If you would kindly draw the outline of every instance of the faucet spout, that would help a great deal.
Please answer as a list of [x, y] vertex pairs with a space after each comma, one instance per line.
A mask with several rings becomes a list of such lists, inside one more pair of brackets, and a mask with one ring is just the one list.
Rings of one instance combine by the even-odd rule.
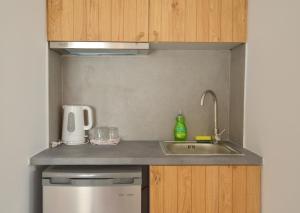
[[216, 94], [211, 90], [208, 90], [204, 91], [204, 92], [201, 97], [201, 101], [200, 102], [201, 106], [204, 106], [204, 101], [207, 94], [209, 94], [213, 97], [214, 101], [214, 131], [215, 141], [217, 142], [221, 140], [220, 136], [222, 136], [220, 135], [224, 132], [223, 130], [220, 134], [219, 132], [218, 125], [218, 103]]

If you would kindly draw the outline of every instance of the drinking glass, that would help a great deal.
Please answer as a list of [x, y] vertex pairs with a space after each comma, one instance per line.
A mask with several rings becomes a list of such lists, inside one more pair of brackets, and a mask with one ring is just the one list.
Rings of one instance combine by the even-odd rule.
[[97, 127], [95, 128], [94, 128], [90, 131], [89, 136], [90, 136], [90, 140], [97, 140], [101, 142], [105, 142], [109, 140], [110, 135], [110, 131], [108, 127]]
[[109, 141], [113, 143], [118, 143], [120, 139], [119, 132], [118, 128], [116, 127], [109, 127]]

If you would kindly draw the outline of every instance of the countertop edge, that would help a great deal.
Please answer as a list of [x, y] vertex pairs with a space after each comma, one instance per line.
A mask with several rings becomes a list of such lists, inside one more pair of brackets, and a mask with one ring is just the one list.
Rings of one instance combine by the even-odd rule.
[[[91, 145], [84, 145], [76, 147], [65, 146], [52, 149], [49, 148], [33, 156], [30, 160], [30, 165], [33, 166], [60, 165], [250, 165], [263, 165], [263, 158], [251, 151], [231, 143], [233, 147], [241, 151], [245, 155], [241, 156], [167, 156], [162, 153], [158, 141], [124, 141], [122, 145], [106, 147], [94, 147]], [[132, 152], [133, 147], [137, 148], [137, 152]], [[103, 158], [102, 155], [106, 155]]]

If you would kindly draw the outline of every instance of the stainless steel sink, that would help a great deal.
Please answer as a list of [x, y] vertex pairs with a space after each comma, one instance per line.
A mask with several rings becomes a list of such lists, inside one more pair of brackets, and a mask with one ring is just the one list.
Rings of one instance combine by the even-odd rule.
[[241, 152], [229, 146], [224, 143], [220, 142], [218, 144], [204, 143], [198, 143], [194, 141], [180, 141], [182, 142], [174, 141], [161, 141], [160, 144], [163, 151], [166, 155], [243, 155]]

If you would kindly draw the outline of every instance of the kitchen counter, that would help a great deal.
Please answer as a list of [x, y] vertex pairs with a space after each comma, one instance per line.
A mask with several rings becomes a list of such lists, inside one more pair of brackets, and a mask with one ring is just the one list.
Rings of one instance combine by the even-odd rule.
[[226, 155], [218, 156], [168, 156], [163, 153], [161, 149], [158, 141], [122, 141], [117, 145], [103, 145], [99, 146], [95, 145], [87, 144], [75, 146], [69, 146], [63, 145], [53, 148], [49, 148], [37, 154], [30, 159], [30, 163], [35, 166], [42, 165], [202, 165], [222, 165], [226, 164], [237, 165], [262, 165], [262, 158], [256, 154], [246, 149], [231, 144], [231, 146], [245, 154], [241, 156], [224, 156]]

